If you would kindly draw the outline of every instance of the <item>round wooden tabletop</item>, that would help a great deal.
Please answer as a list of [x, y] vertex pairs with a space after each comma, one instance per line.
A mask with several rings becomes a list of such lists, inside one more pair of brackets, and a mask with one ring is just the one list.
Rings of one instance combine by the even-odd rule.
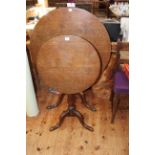
[[82, 38], [77, 36], [69, 35], [59, 35], [61, 36], [54, 37], [49, 40], [42, 45], [38, 53], [36, 60], [37, 68], [39, 75], [39, 76], [47, 87], [55, 90], [61, 93], [68, 94], [73, 94], [81, 92], [87, 89], [95, 83], [100, 74], [101, 70], [101, 62], [98, 54], [96, 50], [89, 42]]
[[[32, 60], [35, 64], [38, 51], [39, 51], [41, 46], [50, 39], [59, 35], [75, 35], [85, 39], [91, 43], [96, 49], [99, 54], [102, 64], [102, 70], [104, 70], [109, 60], [110, 56], [111, 46], [109, 36], [105, 28], [98, 19], [97, 17], [90, 13], [84, 10], [77, 8], [60, 8], [53, 11], [52, 11], [40, 19], [35, 28], [32, 34], [31, 38], [30, 51], [32, 56]], [[78, 49], [80, 48], [79, 46]]]

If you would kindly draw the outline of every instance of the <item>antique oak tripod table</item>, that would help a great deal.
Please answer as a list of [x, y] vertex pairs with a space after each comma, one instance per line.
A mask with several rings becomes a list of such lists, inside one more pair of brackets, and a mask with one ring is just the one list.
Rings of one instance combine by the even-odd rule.
[[66, 116], [76, 116], [84, 127], [89, 130], [93, 132], [93, 128], [87, 125], [84, 121], [84, 117], [80, 112], [76, 110], [75, 101], [75, 95], [78, 94], [81, 98], [84, 105], [92, 111], [96, 111], [95, 107], [86, 101], [85, 94], [84, 92], [97, 82], [105, 68], [108, 63], [110, 56], [110, 40], [107, 31], [97, 18], [88, 12], [87, 11], [75, 8], [61, 8], [51, 12], [42, 18], [40, 20], [36, 26], [32, 34], [30, 50], [35, 68], [36, 73], [50, 92], [56, 91], [61, 94], [59, 100], [56, 104], [48, 106], [47, 108], [50, 109], [57, 107], [61, 102], [65, 93], [68, 97], [68, 109], [61, 114], [59, 121], [55, 126], [50, 128], [50, 132], [60, 127], [63, 121]]

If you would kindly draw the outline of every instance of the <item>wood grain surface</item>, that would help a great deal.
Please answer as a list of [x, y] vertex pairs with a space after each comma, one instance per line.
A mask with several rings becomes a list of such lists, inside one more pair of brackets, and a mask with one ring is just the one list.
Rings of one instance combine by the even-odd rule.
[[38, 51], [43, 44], [50, 39], [59, 35], [75, 35], [84, 38], [94, 45], [100, 56], [102, 64], [102, 70], [104, 70], [109, 60], [110, 56], [111, 46], [109, 36], [105, 28], [98, 19], [97, 17], [90, 13], [84, 10], [77, 8], [60, 8], [53, 11], [52, 11], [39, 20], [32, 34], [31, 38], [31, 42], [30, 49], [33, 61], [35, 63]]
[[[119, 110], [117, 114], [115, 123], [113, 124], [110, 123], [111, 115], [111, 105], [108, 100], [98, 99], [94, 98], [93, 103], [96, 104], [97, 111], [94, 113], [85, 108], [81, 103], [81, 99], [77, 99], [76, 106], [77, 104], [77, 109], [83, 113], [85, 117], [85, 121], [89, 124], [92, 124], [94, 128], [94, 132], [90, 132], [84, 129], [79, 122], [77, 118], [67, 117], [60, 129], [49, 133], [49, 127], [56, 124], [62, 111], [64, 111], [67, 107], [67, 97], [64, 98], [63, 102], [58, 109], [48, 110], [45, 107], [51, 103], [55, 102], [56, 98], [44, 91], [38, 95], [39, 108], [41, 112], [39, 116], [34, 118], [27, 118], [27, 124], [26, 145], [27, 143], [26, 150], [26, 154], [29, 155], [129, 155], [128, 148], [128, 139], [129, 141], [128, 134], [128, 110], [124, 111], [125, 110]], [[123, 108], [126, 103], [124, 103], [125, 99], [123, 99], [123, 103], [119, 105]]]
[[57, 91], [61, 93], [68, 94], [73, 94], [84, 91], [84, 90], [88, 89], [91, 85], [95, 83], [100, 74], [101, 70], [101, 65], [99, 56], [97, 52], [93, 46], [87, 41], [77, 36], [69, 35], [62, 35], [53, 38], [44, 43], [41, 47], [38, 53], [37, 60], [37, 68], [39, 75], [39, 76], [44, 83], [47, 87], [48, 88], [52, 88]]

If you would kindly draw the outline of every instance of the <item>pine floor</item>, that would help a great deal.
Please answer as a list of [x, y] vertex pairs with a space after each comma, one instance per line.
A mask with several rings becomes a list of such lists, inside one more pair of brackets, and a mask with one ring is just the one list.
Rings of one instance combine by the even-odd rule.
[[47, 110], [45, 107], [53, 101], [52, 95], [45, 94], [43, 91], [38, 93], [38, 97], [39, 107], [41, 112], [38, 116], [33, 118], [27, 117], [27, 127], [26, 136], [27, 140], [26, 145], [27, 150], [27, 155], [128, 155], [128, 139], [129, 141], [128, 134], [128, 110], [119, 110], [116, 117], [114, 125], [110, 123], [111, 113], [110, 103], [108, 100], [98, 99], [94, 99], [93, 101], [97, 109], [97, 112], [92, 112], [87, 109], [80, 103], [80, 99], [77, 99], [76, 105], [78, 110], [84, 114], [85, 120], [86, 123], [94, 127], [94, 132], [90, 132], [82, 127], [77, 118], [73, 117], [67, 117], [64, 122], [60, 129], [58, 129], [52, 132], [49, 132], [49, 127], [56, 124], [58, 120], [60, 114], [63, 110], [67, 108], [67, 101], [65, 96], [62, 104], [57, 108], [52, 110]]

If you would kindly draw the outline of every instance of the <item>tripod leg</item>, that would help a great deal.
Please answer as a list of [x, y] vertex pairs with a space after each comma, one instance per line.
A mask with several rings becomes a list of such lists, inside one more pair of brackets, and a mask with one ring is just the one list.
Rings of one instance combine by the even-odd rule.
[[89, 110], [93, 111], [96, 111], [96, 108], [90, 103], [88, 103], [87, 99], [86, 101], [86, 96], [83, 92], [78, 94], [80, 95], [80, 96], [82, 100], [82, 102], [86, 108], [87, 107]]
[[94, 131], [94, 129], [90, 126], [87, 125], [84, 121], [84, 117], [83, 116], [79, 111], [75, 110], [73, 111], [74, 115], [74, 116], [78, 117], [79, 120], [83, 127], [90, 131]]
[[72, 95], [68, 95], [67, 102], [68, 100], [68, 109], [66, 111], [62, 111], [64, 112], [60, 115], [59, 120], [59, 122], [54, 126], [49, 129], [51, 131], [53, 131], [59, 128], [63, 122], [66, 116], [72, 116], [73, 114], [73, 112], [72, 112], [75, 108], [74, 101], [75, 103], [75, 97]]
[[89, 126], [84, 122], [84, 118], [82, 114], [78, 111], [77, 112], [76, 107], [74, 103], [75, 101], [75, 96], [73, 95], [68, 95], [68, 109], [61, 114], [59, 120], [59, 122], [54, 126], [49, 129], [49, 131], [53, 131], [59, 128], [63, 122], [66, 116], [74, 116], [78, 117], [79, 120], [83, 127], [84, 127], [90, 131], [94, 131], [94, 129], [90, 126]]
[[60, 115], [59, 121], [55, 126], [51, 127], [50, 127], [49, 131], [53, 131], [59, 128], [62, 124], [65, 118], [69, 113], [69, 111], [67, 109], [66, 111], [62, 111], [64, 112]]
[[58, 107], [62, 102], [62, 100], [64, 96], [62, 93], [59, 97], [58, 101], [54, 104], [49, 105], [45, 108], [49, 109], [52, 109]]

